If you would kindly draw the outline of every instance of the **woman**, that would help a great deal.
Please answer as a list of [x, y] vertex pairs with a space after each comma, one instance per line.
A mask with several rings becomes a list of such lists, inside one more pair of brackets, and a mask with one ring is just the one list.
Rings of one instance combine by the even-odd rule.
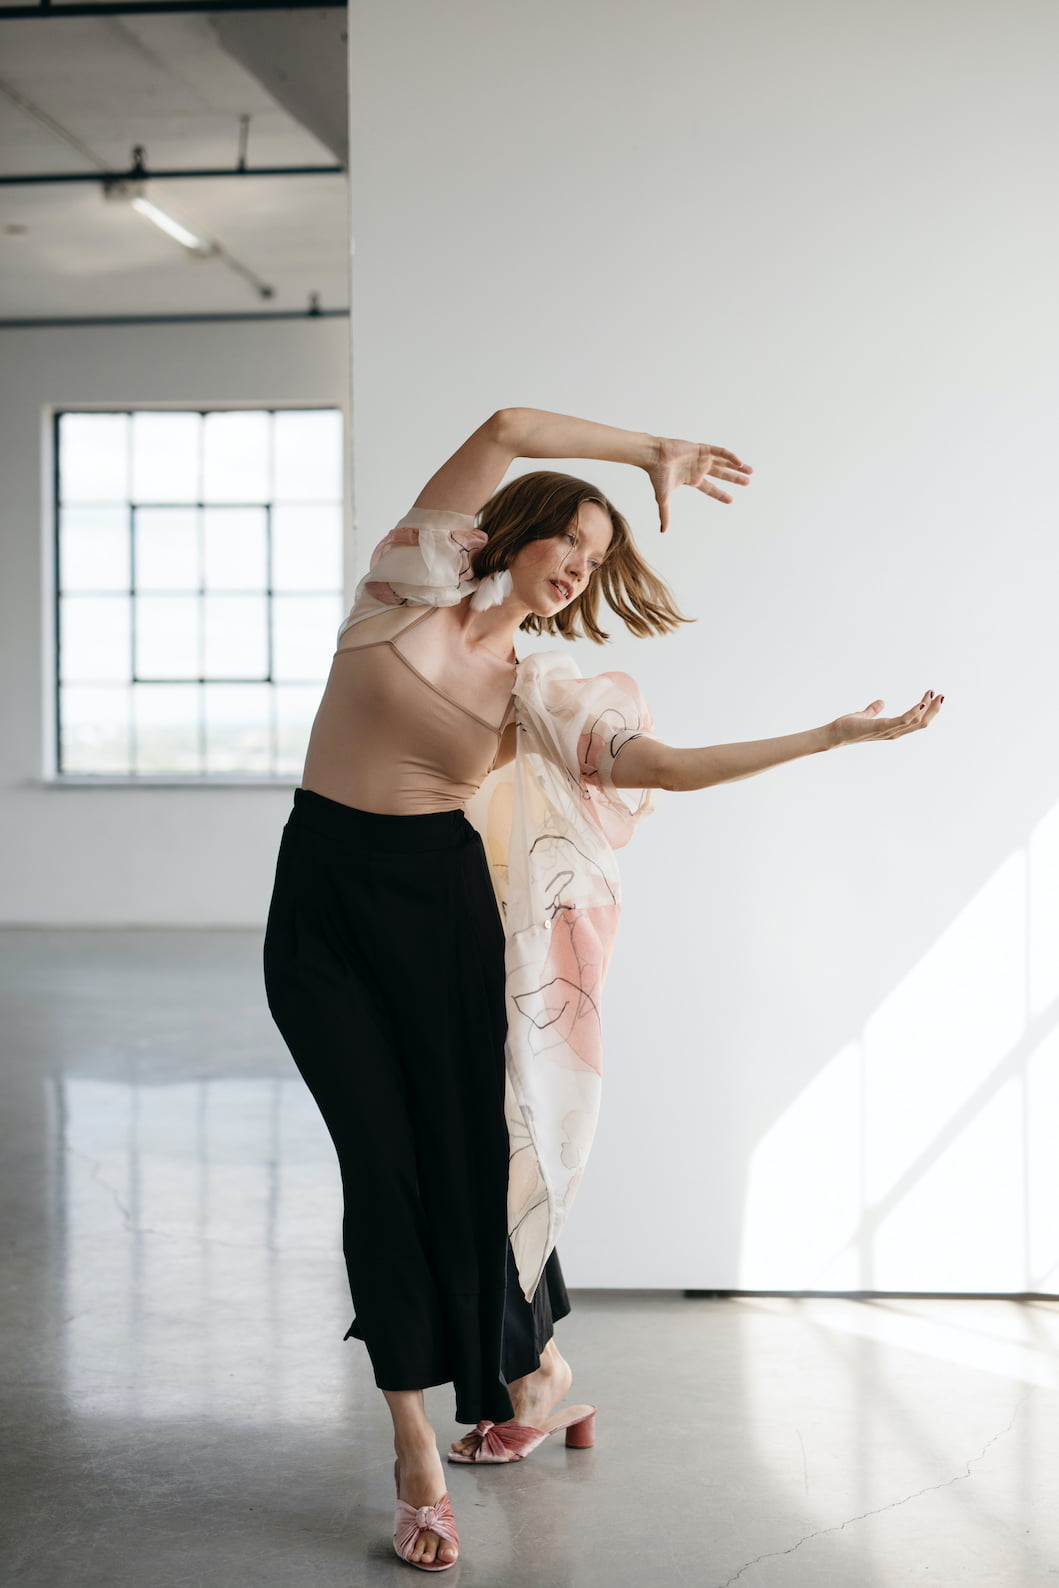
[[334, 1139], [344, 1186], [343, 1248], [356, 1316], [347, 1335], [363, 1340], [394, 1424], [397, 1554], [423, 1569], [444, 1570], [458, 1558], [458, 1537], [422, 1389], [452, 1381], [458, 1419], [478, 1426], [449, 1448], [452, 1461], [520, 1460], [549, 1433], [566, 1428], [568, 1445], [592, 1444], [594, 1407], [554, 1409], [570, 1389], [571, 1371], [552, 1339], [554, 1323], [571, 1310], [554, 1244], [588, 1155], [598, 1102], [599, 999], [621, 898], [612, 853], [651, 807], [651, 789], [691, 790], [755, 774], [794, 758], [869, 738], [896, 738], [933, 720], [942, 701], [930, 691], [903, 717], [880, 719], [882, 700], [822, 727], [766, 741], [691, 749], [672, 748], [651, 735], [651, 717], [632, 679], [615, 673], [584, 680], [570, 659], [548, 652], [519, 661], [512, 646], [517, 630], [606, 640], [598, 619], [601, 595], [635, 635], [664, 634], [686, 620], [636, 550], [627, 522], [602, 493], [581, 479], [542, 470], [497, 486], [515, 459], [576, 457], [630, 463], [648, 472], [665, 532], [672, 493], [683, 484], [730, 504], [725, 485], [745, 485], [752, 470], [729, 451], [526, 408], [494, 413], [427, 483], [412, 510], [378, 547], [342, 628], [280, 849], [263, 953], [269, 1007]]

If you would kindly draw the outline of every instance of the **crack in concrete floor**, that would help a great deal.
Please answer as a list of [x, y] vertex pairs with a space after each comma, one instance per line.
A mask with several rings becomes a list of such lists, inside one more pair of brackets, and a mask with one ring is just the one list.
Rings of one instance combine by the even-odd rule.
[[766, 1552], [748, 1561], [719, 1587], [729, 1588], [752, 1567], [766, 1560], [780, 1558], [792, 1554], [807, 1542], [830, 1533], [842, 1531], [854, 1523], [902, 1506], [925, 1494], [939, 1490], [969, 1478], [972, 1467], [982, 1460], [991, 1446], [1011, 1431], [1021, 1410], [1036, 1391], [1036, 1387], [1028, 1392], [1016, 1405], [1009, 1423], [990, 1438], [978, 1454], [967, 1461], [963, 1471], [944, 1481], [926, 1486], [902, 1498], [847, 1519], [841, 1523], [815, 1530], [805, 1535], [786, 1549]]

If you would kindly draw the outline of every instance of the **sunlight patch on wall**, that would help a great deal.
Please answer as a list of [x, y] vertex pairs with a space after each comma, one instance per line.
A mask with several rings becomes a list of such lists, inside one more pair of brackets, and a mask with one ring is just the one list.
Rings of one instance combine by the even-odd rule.
[[816, 1076], [760, 1142], [753, 1156], [746, 1203], [739, 1289], [842, 1289], [858, 1287], [857, 1254], [854, 1243], [861, 1205], [861, 1059], [859, 1045], [850, 1045], [839, 1053]]
[[865, 1254], [866, 1288], [883, 1290], [1020, 1292], [1027, 1288], [1027, 1274], [1022, 1159], [1023, 1080], [1012, 1076], [938, 1151], [927, 1150], [911, 1183], [894, 1197], [891, 1209], [877, 1218]]
[[1052, 1292], [1059, 1286], [1059, 1161], [1053, 1123], [1059, 1115], [1059, 1040], [1044, 1028], [1059, 989], [1059, 807], [1035, 829], [1028, 847], [1007, 859], [865, 1023], [860, 1043], [849, 1043], [823, 1067], [762, 1138], [751, 1157], [741, 1253], [739, 1289]]

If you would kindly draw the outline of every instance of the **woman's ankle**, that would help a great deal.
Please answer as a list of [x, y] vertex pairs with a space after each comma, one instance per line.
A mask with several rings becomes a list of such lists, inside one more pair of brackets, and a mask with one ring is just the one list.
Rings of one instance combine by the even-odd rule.
[[437, 1455], [437, 1436], [432, 1426], [428, 1425], [424, 1428], [403, 1428], [394, 1430], [394, 1449], [399, 1458], [428, 1458], [432, 1453]]
[[526, 1379], [535, 1377], [539, 1374], [543, 1378], [560, 1376], [569, 1366], [562, 1357], [553, 1341], [549, 1341], [540, 1354], [538, 1367], [529, 1374], [525, 1375]]

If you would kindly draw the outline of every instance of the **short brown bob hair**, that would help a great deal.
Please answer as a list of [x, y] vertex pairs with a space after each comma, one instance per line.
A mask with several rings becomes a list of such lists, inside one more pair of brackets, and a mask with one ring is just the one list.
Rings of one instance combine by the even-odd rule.
[[636, 637], [658, 636], [675, 629], [681, 623], [697, 621], [680, 613], [667, 587], [639, 555], [627, 520], [598, 488], [581, 479], [558, 472], [534, 470], [503, 485], [481, 508], [476, 526], [488, 535], [488, 544], [477, 553], [472, 564], [477, 579], [507, 567], [525, 543], [559, 535], [574, 526], [581, 503], [596, 502], [610, 515], [613, 536], [599, 568], [591, 573], [581, 593], [558, 613], [548, 616], [528, 615], [519, 627], [527, 632], [557, 634], [571, 641], [583, 636], [602, 644], [611, 637], [598, 623], [599, 593]]

